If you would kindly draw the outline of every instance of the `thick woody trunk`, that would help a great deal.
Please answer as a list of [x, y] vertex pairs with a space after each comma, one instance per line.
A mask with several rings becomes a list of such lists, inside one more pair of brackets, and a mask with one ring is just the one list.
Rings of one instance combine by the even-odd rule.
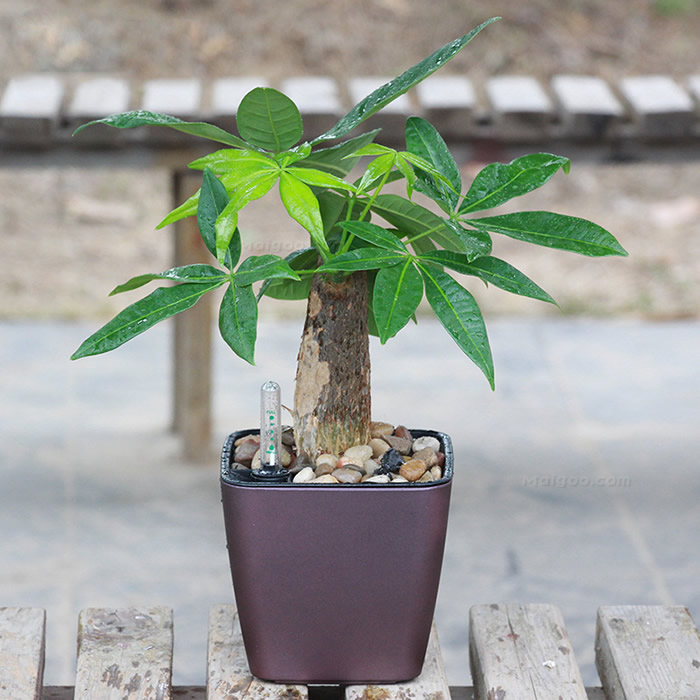
[[369, 344], [368, 339], [368, 293], [365, 272], [352, 274], [339, 282], [331, 281], [327, 276], [318, 275], [314, 278], [308, 302], [306, 319], [298, 358], [295, 397], [295, 437], [298, 452], [312, 458], [323, 452], [339, 455], [350, 446], [368, 443], [371, 412]]

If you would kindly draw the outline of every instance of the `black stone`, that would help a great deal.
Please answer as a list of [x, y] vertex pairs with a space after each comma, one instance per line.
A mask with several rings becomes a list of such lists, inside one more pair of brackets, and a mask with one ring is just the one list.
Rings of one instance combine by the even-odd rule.
[[376, 474], [398, 473], [404, 462], [403, 458], [400, 452], [393, 448], [389, 448], [382, 456], [379, 469], [374, 473]]

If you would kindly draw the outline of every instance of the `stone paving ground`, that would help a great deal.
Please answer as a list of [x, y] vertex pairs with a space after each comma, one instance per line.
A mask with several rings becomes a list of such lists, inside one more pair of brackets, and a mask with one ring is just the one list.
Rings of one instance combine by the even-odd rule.
[[[489, 324], [497, 369], [496, 393], [435, 323], [421, 322], [373, 353], [374, 417], [419, 427], [439, 427], [453, 436], [457, 458], [452, 510], [443, 577], [436, 617], [451, 684], [468, 683], [467, 616], [471, 604], [498, 601], [553, 602], [561, 607], [587, 684], [596, 684], [593, 646], [596, 607], [602, 604], [685, 603], [700, 622], [700, 562], [696, 556], [700, 525], [700, 430], [699, 322], [594, 321], [560, 319], [496, 320]], [[219, 500], [216, 455], [208, 468], [181, 462], [176, 439], [168, 433], [170, 380], [168, 327], [159, 327], [112, 354], [72, 363], [67, 358], [94, 324], [20, 321], [0, 325], [0, 605], [45, 607], [48, 613], [47, 684], [70, 684], [73, 680], [77, 611], [88, 606], [168, 605], [175, 609], [175, 683], [204, 683], [207, 613], [211, 604], [232, 601]], [[216, 443], [235, 428], [256, 426], [258, 386], [267, 378], [277, 379], [290, 402], [299, 323], [263, 321], [255, 368], [245, 367], [219, 342], [216, 346]], [[401, 596], [378, 581], [366, 581], [380, 595]]]

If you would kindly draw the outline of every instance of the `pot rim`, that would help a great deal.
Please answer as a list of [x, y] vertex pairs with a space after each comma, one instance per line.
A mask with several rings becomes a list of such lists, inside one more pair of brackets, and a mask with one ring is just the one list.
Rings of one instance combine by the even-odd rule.
[[445, 455], [444, 473], [441, 479], [430, 482], [411, 482], [396, 484], [389, 483], [331, 484], [327, 483], [319, 484], [295, 484], [291, 480], [282, 482], [259, 481], [241, 478], [232, 465], [234, 441], [244, 436], [259, 434], [259, 429], [252, 428], [232, 432], [227, 437], [222, 448], [220, 477], [222, 483], [233, 487], [298, 489], [309, 490], [344, 489], [359, 490], [375, 490], [379, 489], [402, 490], [406, 488], [419, 489], [429, 489], [443, 486], [452, 480], [454, 471], [454, 455], [452, 441], [449, 435], [441, 432], [427, 429], [409, 429], [414, 438], [428, 436], [437, 438], [441, 442], [442, 451]]

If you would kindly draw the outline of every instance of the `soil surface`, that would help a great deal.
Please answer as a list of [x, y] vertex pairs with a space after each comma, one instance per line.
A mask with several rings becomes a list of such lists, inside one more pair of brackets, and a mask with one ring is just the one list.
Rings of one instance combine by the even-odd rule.
[[[0, 86], [10, 76], [34, 71], [111, 73], [135, 78], [191, 76], [260, 75], [273, 81], [288, 75], [394, 75], [463, 31], [497, 13], [504, 16], [452, 62], [446, 71], [466, 73], [476, 79], [499, 73], [526, 73], [545, 79], [558, 72], [581, 72], [610, 78], [656, 72], [684, 78], [700, 69], [700, 2], [696, 0], [627, 0], [623, 3], [532, 0], [528, 3], [444, 0], [427, 3], [417, 0], [290, 0], [283, 3], [246, 0], [95, 0], [87, 6], [80, 0], [3, 0], [0, 16]], [[161, 170], [133, 170], [60, 168], [12, 170], [0, 161], [0, 317], [105, 317], [136, 297], [107, 297], [108, 290], [136, 274], [168, 268], [171, 263], [171, 236], [153, 228], [170, 207], [168, 174]], [[559, 174], [546, 187], [516, 202], [519, 209], [548, 209], [591, 219], [611, 230], [631, 253], [628, 259], [594, 260], [528, 247], [509, 240], [499, 241], [494, 252], [519, 267], [554, 296], [565, 313], [620, 314], [657, 318], [697, 316], [700, 310], [700, 162], [613, 165], [574, 164], [570, 176]], [[266, 204], [241, 218], [248, 253], [274, 252], [283, 255], [306, 244], [304, 233], [278, 218], [279, 206]], [[560, 313], [555, 308], [474, 284], [469, 284], [490, 313]], [[261, 305], [262, 313], [286, 313], [301, 306], [274, 302]], [[465, 184], [482, 164], [465, 162]]]

